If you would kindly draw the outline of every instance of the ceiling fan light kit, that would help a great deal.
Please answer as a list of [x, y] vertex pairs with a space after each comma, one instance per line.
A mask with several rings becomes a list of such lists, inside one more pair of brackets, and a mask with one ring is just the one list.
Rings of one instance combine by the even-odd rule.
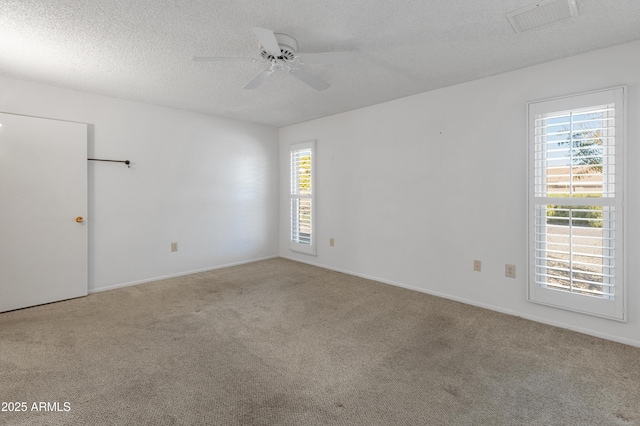
[[303, 54], [304, 60], [297, 54], [298, 44], [294, 38], [285, 34], [275, 33], [271, 30], [257, 27], [252, 29], [259, 42], [259, 54], [261, 59], [236, 57], [193, 57], [193, 61], [211, 61], [218, 62], [222, 61], [237, 62], [269, 62], [269, 68], [260, 72], [244, 85], [242, 89], [255, 89], [272, 74], [276, 71], [285, 71], [316, 90], [321, 91], [331, 87], [328, 83], [300, 68], [305, 62], [311, 63], [334, 64], [342, 64], [347, 63], [353, 59], [353, 53], [348, 51], [334, 52], [325, 52], [313, 54]]

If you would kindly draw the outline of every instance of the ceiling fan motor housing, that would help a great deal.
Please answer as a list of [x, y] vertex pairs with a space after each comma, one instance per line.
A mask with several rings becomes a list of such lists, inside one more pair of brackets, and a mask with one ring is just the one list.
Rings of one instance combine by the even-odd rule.
[[285, 34], [275, 33], [275, 36], [281, 51], [280, 57], [276, 57], [271, 53], [266, 51], [263, 46], [260, 46], [260, 54], [263, 59], [270, 61], [274, 59], [280, 59], [286, 61], [293, 61], [296, 55], [297, 48], [297, 44], [296, 40], [292, 37]]

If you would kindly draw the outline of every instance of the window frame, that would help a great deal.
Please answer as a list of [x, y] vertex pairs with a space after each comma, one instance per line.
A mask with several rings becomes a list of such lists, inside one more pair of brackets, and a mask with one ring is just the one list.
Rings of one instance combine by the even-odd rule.
[[[612, 88], [544, 100], [529, 102], [527, 106], [527, 141], [528, 145], [527, 166], [527, 227], [528, 273], [527, 300], [531, 302], [619, 321], [627, 322], [626, 296], [627, 292], [626, 273], [626, 164], [626, 117], [627, 111], [626, 98], [627, 90], [625, 85]], [[540, 223], [540, 218], [536, 216], [536, 209], [540, 205], [546, 205], [550, 197], [548, 192], [545, 196], [536, 196], [536, 179], [536, 154], [535, 150], [536, 138], [536, 119], [546, 114], [569, 111], [574, 111], [595, 106], [613, 104], [615, 109], [614, 167], [615, 188], [613, 195], [584, 198], [580, 202], [576, 196], [574, 206], [582, 205], [611, 206], [615, 209], [615, 224], [614, 291], [614, 296], [596, 297], [552, 289], [537, 282], [536, 275], [540, 266], [536, 264], [536, 252], [547, 249], [535, 246], [541, 242], [536, 240], [536, 227], [549, 226], [546, 220]], [[572, 197], [563, 197], [564, 201]]]
[[[289, 248], [291, 251], [316, 256], [316, 224], [317, 220], [316, 215], [316, 202], [315, 198], [316, 188], [316, 140], [310, 140], [308, 141], [291, 144], [289, 148], [290, 175], [289, 184], [290, 191], [289, 204]], [[311, 156], [310, 163], [311, 172], [310, 173], [311, 189], [310, 194], [301, 194], [294, 177], [294, 152], [309, 150]], [[310, 229], [309, 238], [310, 240], [308, 244], [300, 242], [299, 233], [295, 233], [293, 229], [299, 229], [299, 222], [295, 221], [300, 218], [294, 214], [294, 202], [299, 202], [299, 200], [309, 200], [311, 204], [310, 215]]]

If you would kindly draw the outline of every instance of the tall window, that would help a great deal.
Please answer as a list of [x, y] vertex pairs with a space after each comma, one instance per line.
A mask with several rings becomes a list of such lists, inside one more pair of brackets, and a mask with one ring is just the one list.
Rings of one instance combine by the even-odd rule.
[[624, 118], [625, 88], [613, 89], [529, 104], [529, 281], [528, 296], [530, 301], [619, 320], [625, 320], [624, 282], [623, 201], [624, 173]]
[[314, 167], [315, 141], [308, 142], [291, 145], [290, 150], [291, 178], [290, 202], [291, 214], [290, 241], [290, 250], [315, 255], [314, 214]]

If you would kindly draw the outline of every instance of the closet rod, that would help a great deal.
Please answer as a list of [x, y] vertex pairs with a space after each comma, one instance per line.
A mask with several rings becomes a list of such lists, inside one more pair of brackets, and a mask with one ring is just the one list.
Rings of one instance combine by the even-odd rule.
[[113, 162], [117, 162], [126, 164], [128, 167], [129, 169], [130, 167], [130, 161], [128, 160], [112, 160], [102, 159], [88, 158], [89, 161], [94, 161]]

